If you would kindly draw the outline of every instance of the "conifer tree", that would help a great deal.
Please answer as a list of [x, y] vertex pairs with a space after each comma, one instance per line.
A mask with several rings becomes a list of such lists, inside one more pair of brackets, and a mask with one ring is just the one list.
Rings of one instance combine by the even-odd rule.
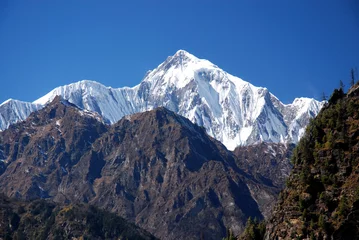
[[353, 68], [351, 70], [351, 76], [350, 85], [351, 87], [354, 86], [355, 82], [355, 72]]
[[340, 86], [339, 84], [340, 87], [338, 88], [344, 92], [344, 88], [345, 86], [342, 80], [340, 80]]
[[322, 93], [322, 101], [326, 101], [327, 99], [327, 95], [326, 97], [324, 90]]

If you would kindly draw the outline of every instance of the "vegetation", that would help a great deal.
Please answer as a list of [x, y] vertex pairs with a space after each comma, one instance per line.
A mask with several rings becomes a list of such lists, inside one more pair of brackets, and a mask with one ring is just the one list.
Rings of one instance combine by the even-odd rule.
[[234, 236], [233, 232], [230, 230], [227, 231], [227, 237], [222, 239], [223, 240], [260, 240], [264, 238], [265, 231], [266, 225], [264, 221], [258, 221], [255, 217], [254, 221], [251, 217], [249, 217], [246, 223], [245, 229], [244, 229], [243, 233], [239, 236]]
[[115, 214], [100, 210], [92, 206], [83, 204], [60, 207], [53, 203], [43, 200], [36, 200], [32, 202], [22, 202], [8, 199], [4, 195], [0, 195], [0, 239], [75, 239], [145, 239], [156, 239], [148, 233], [129, 223]]
[[245, 240], [259, 240], [264, 238], [265, 230], [265, 228], [266, 226], [264, 221], [259, 222], [257, 219], [252, 220], [250, 217], [247, 221], [245, 229], [243, 233], [238, 239]]
[[[278, 209], [291, 216], [286, 225], [291, 227], [291, 237], [300, 239], [305, 238], [317, 239], [330, 238], [336, 234], [343, 225], [352, 209], [353, 203], [359, 200], [359, 150], [359, 84], [354, 82], [354, 71], [351, 70], [351, 87], [347, 93], [344, 92], [344, 84], [340, 80], [340, 88], [335, 90], [318, 116], [309, 123], [304, 136], [298, 144], [293, 153], [292, 160], [294, 167], [293, 171], [287, 182], [287, 188], [281, 193], [280, 202]], [[300, 218], [292, 216], [300, 212]]]

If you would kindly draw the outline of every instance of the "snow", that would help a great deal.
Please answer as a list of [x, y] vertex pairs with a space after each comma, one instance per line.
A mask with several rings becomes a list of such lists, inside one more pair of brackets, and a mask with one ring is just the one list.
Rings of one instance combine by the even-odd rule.
[[19, 121], [25, 120], [30, 114], [32, 112], [41, 109], [43, 106], [39, 104], [34, 104], [17, 100], [12, 99], [8, 99], [0, 105], [0, 130], [3, 130], [9, 127], [10, 125]]
[[243, 127], [240, 131], [239, 136], [241, 137], [240, 141], [243, 142], [245, 142], [248, 138], [252, 132], [252, 129], [254, 128], [250, 127]]
[[13, 99], [11, 99], [11, 98], [7, 100], [0, 104], [0, 106], [7, 104], [15, 100]]
[[[204, 127], [208, 134], [220, 141], [231, 150], [240, 145], [254, 144], [261, 141], [270, 142], [297, 142], [301, 137], [310, 118], [315, 116], [324, 104], [309, 98], [297, 98], [290, 104], [284, 104], [265, 88], [255, 86], [222, 70], [208, 60], [200, 59], [183, 50], [179, 50], [174, 55], [169, 57], [156, 68], [146, 73], [145, 77], [141, 83], [133, 87], [114, 88], [105, 86], [95, 81], [85, 80], [56, 88], [41, 98], [21, 108], [20, 112], [13, 108], [12, 122], [26, 118], [30, 112], [40, 108], [50, 102], [58, 95], [84, 110], [89, 111], [81, 114], [96, 113], [104, 119], [106, 123], [113, 124], [125, 116], [163, 106], [187, 118], [193, 122]], [[8, 116], [2, 117], [1, 108], [14, 100], [10, 100], [0, 105], [0, 130], [8, 127]], [[26, 111], [26, 115], [21, 113]]]

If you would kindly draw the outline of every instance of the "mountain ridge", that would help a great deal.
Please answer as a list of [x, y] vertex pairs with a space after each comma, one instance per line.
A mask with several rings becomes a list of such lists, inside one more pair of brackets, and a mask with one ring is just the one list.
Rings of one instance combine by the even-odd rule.
[[224, 145], [207, 134], [203, 127], [194, 124], [186, 118], [163, 107], [125, 117], [115, 124], [109, 126], [58, 96], [49, 104], [42, 109], [31, 114], [25, 121], [12, 125], [0, 134], [0, 190], [8, 196], [26, 200], [32, 200], [40, 198], [51, 199], [59, 203], [71, 203], [84, 202], [118, 214], [162, 239], [198, 239], [201, 235], [206, 239], [219, 239], [224, 236], [227, 228], [231, 228], [236, 233], [243, 231], [245, 220], [250, 216], [262, 219], [276, 198], [279, 189], [265, 184], [237, 165], [235, 157]]
[[[210, 61], [198, 58], [183, 50], [179, 50], [174, 55], [169, 57], [155, 69], [148, 72], [140, 83], [133, 87], [114, 88], [105, 86], [95, 81], [85, 80], [56, 88], [32, 103], [38, 106], [43, 106], [50, 102], [56, 95], [60, 95], [81, 108], [99, 113], [108, 124], [113, 124], [124, 116], [153, 109], [159, 106], [163, 106], [189, 119], [193, 122], [205, 128], [210, 135], [223, 143], [227, 148], [231, 150], [240, 145], [248, 145], [263, 142], [279, 142], [283, 143], [290, 142], [296, 143], [300, 139], [309, 120], [317, 114], [324, 103], [308, 98], [296, 98], [292, 104], [284, 104], [265, 88], [256, 87], [249, 83], [224, 71]], [[24, 116], [19, 116], [17, 120], [24, 120]], [[25, 110], [29, 107], [24, 105]]]

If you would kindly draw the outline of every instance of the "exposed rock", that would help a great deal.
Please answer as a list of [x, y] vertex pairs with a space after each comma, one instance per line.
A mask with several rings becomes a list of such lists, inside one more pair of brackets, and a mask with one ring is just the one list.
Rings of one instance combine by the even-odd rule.
[[27, 200], [39, 198], [48, 198], [60, 203], [86, 202], [118, 214], [142, 227], [161, 239], [219, 239], [225, 235], [227, 227], [237, 234], [241, 232], [249, 215], [263, 220], [261, 211], [277, 195], [277, 187], [267, 185], [238, 166], [234, 155], [219, 142], [207, 135], [204, 128], [195, 125], [188, 120], [164, 108], [158, 108], [154, 110], [125, 117], [110, 128], [103, 124], [99, 116], [82, 110], [58, 97], [52, 103], [41, 110], [32, 114], [26, 121], [12, 126], [0, 134], [0, 152], [4, 158], [0, 178], [0, 188], [6, 195]]
[[[261, 143], [256, 145], [237, 147], [233, 152], [237, 157], [237, 165], [255, 177], [255, 179], [267, 186], [272, 186], [276, 194], [264, 195], [262, 193], [257, 197], [257, 201], [260, 207], [262, 213], [266, 219], [270, 217], [280, 191], [285, 187], [285, 182], [291, 172], [292, 166], [290, 159], [294, 146], [293, 144], [288, 145], [275, 143]], [[254, 196], [258, 196], [254, 192], [253, 192]]]

